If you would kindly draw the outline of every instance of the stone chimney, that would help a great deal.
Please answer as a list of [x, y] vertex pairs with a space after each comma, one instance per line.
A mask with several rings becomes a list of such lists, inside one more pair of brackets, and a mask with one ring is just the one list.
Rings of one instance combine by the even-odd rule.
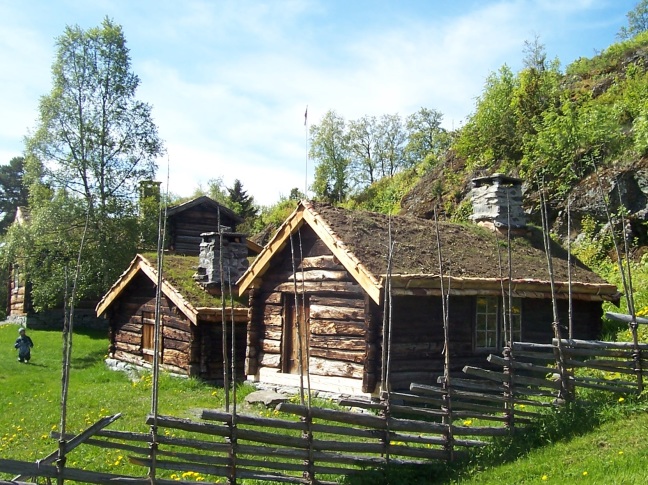
[[208, 292], [220, 295], [221, 289], [220, 261], [221, 257], [221, 234], [222, 232], [222, 255], [223, 279], [226, 291], [230, 286], [234, 287], [236, 282], [248, 268], [248, 251], [245, 234], [230, 232], [230, 227], [220, 226], [221, 233], [217, 232], [201, 233], [202, 240], [200, 247], [198, 270], [194, 277]]
[[519, 231], [526, 229], [526, 216], [522, 207], [522, 180], [497, 173], [490, 176], [472, 179], [472, 187], [471, 196], [474, 214], [469, 217], [476, 223], [497, 230], [509, 229]]

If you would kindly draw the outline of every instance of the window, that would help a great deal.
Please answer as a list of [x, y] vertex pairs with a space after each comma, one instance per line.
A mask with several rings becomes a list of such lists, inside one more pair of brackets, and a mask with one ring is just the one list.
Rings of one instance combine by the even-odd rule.
[[[509, 320], [509, 314], [511, 324], [513, 341], [520, 341], [522, 337], [521, 328], [521, 298], [511, 298], [511, 310], [503, 311], [503, 303], [501, 298], [491, 297], [478, 297], [476, 303], [475, 338], [475, 346], [477, 349], [492, 350], [500, 350], [505, 344], [505, 338], [506, 334], [504, 326]], [[508, 299], [506, 303], [508, 307]]]

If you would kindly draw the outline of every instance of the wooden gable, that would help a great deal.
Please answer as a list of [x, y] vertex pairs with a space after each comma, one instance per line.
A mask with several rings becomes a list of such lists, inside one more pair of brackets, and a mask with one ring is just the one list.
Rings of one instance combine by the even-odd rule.
[[231, 210], [219, 204], [207, 196], [202, 196], [166, 210], [168, 238], [167, 248], [179, 254], [198, 255], [200, 247], [202, 233], [213, 232], [219, 232], [219, 225], [229, 227], [231, 232], [235, 232], [237, 226], [244, 220]]
[[[96, 310], [98, 316], [103, 315], [117, 299], [122, 293], [134, 280], [137, 275], [143, 274], [157, 285], [158, 275], [157, 270], [152, 267], [151, 263], [147, 260], [142, 255], [138, 254], [133, 260], [128, 268], [113, 285], [97, 305]], [[175, 304], [178, 308], [193, 324], [197, 324], [198, 318], [198, 311], [188, 302], [184, 298], [179, 292], [163, 278], [162, 281], [162, 292], [169, 300]]]
[[348, 250], [344, 242], [336, 234], [322, 217], [305, 202], [301, 202], [295, 210], [281, 226], [238, 282], [239, 294], [242, 295], [250, 289], [259, 285], [262, 275], [268, 270], [272, 258], [290, 244], [291, 236], [296, 233], [306, 223], [327, 247], [335, 257], [372, 299], [377, 304], [380, 300], [382, 286], [374, 275], [370, 272], [366, 268], [356, 256]]

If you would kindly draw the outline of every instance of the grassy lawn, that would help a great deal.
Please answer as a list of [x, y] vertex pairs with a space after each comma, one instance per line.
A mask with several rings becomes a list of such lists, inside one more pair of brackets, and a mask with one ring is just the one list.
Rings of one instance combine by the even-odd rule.
[[474, 471], [472, 476], [457, 482], [463, 484], [549, 484], [587, 483], [594, 484], [648, 484], [648, 413], [643, 412], [624, 419], [607, 422], [587, 434], [562, 441], [535, 450], [513, 462], [498, 466], [494, 466], [480, 472]]
[[[49, 437], [50, 430], [58, 430], [61, 416], [62, 336], [61, 331], [27, 330], [34, 343], [30, 364], [19, 363], [13, 345], [18, 335], [17, 326], [8, 324], [0, 327], [0, 457], [19, 460], [36, 461], [57, 449], [57, 442]], [[101, 417], [122, 413], [121, 417], [107, 429], [124, 430], [147, 433], [149, 429], [144, 420], [151, 409], [151, 375], [145, 375], [141, 380], [133, 382], [123, 373], [109, 370], [104, 363], [108, 342], [105, 332], [76, 331], [73, 339], [67, 416], [67, 431], [75, 434], [89, 426]], [[199, 411], [205, 408], [223, 408], [223, 391], [193, 379], [179, 379], [161, 375], [159, 395], [159, 413], [186, 418], [196, 418]], [[71, 467], [141, 476], [146, 474], [146, 469], [128, 463], [123, 452], [82, 445], [70, 453], [67, 464]], [[252, 389], [245, 385], [238, 394], [239, 401]]]
[[[606, 397], [607, 403], [592, 395], [593, 404], [587, 407], [561, 411], [511, 439], [503, 439], [477, 453], [468, 461], [447, 466], [441, 463], [424, 469], [400, 469], [389, 471], [387, 483], [410, 484], [516, 484], [553, 483], [640, 484], [648, 483], [648, 404], [645, 399]], [[0, 457], [34, 462], [57, 449], [57, 442], [49, 437], [50, 431], [59, 429], [61, 403], [62, 336], [60, 331], [27, 330], [35, 344], [30, 364], [19, 364], [13, 344], [18, 335], [17, 325], [0, 325]], [[103, 416], [122, 413], [122, 417], [107, 428], [145, 433], [150, 431], [144, 420], [151, 410], [151, 378], [145, 373], [138, 381], [131, 381], [125, 374], [107, 369], [104, 363], [108, 340], [103, 332], [78, 331], [74, 335], [68, 404], [67, 430], [76, 434]], [[197, 420], [199, 411], [206, 408], [222, 410], [224, 403], [222, 390], [193, 379], [180, 379], [161, 375], [158, 413]], [[144, 477], [146, 469], [129, 463], [124, 452], [82, 445], [69, 454], [67, 463], [70, 467]], [[367, 485], [381, 482], [383, 474], [368, 473], [359, 477], [340, 479], [343, 483]], [[276, 416], [274, 411], [252, 409], [240, 404], [239, 412]], [[237, 396], [240, 403], [253, 387], [241, 385]], [[174, 472], [161, 471], [157, 476], [171, 478]], [[11, 477], [0, 474], [0, 480]], [[205, 479], [219, 481], [211, 476]]]

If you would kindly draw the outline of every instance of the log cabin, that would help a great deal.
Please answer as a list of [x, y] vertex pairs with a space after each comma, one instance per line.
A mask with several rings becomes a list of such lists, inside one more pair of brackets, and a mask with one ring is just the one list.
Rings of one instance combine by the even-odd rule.
[[[20, 263], [16, 260], [10, 265], [9, 272], [9, 279], [7, 283], [7, 304], [6, 306], [7, 320], [25, 325], [27, 325], [27, 316], [32, 311], [31, 298], [31, 284]], [[29, 211], [27, 207], [19, 206], [16, 211], [13, 224], [22, 225], [29, 222]]]
[[249, 318], [245, 370], [248, 380], [278, 386], [299, 386], [301, 376], [308, 374], [311, 389], [345, 394], [371, 396], [381, 390], [383, 371], [383, 341], [389, 361], [389, 384], [393, 390], [408, 389], [411, 382], [434, 384], [444, 368], [444, 298], [446, 303], [451, 371], [459, 371], [466, 365], [484, 365], [488, 354], [498, 352], [511, 340], [549, 343], [554, 334], [553, 301], [557, 306], [559, 325], [565, 335], [570, 307], [572, 336], [586, 339], [600, 337], [603, 301], [619, 302], [619, 291], [575, 259], [570, 261], [565, 250], [552, 241], [548, 258], [541, 230], [526, 225], [521, 203], [521, 181], [498, 174], [473, 181], [474, 223], [460, 224], [347, 210], [320, 203], [301, 201], [237, 283], [241, 294], [249, 292]]
[[[199, 254], [200, 245], [202, 241], [201, 234], [211, 232], [219, 232], [219, 225], [226, 227], [226, 231], [236, 232], [237, 226], [244, 220], [230, 209], [220, 204], [207, 196], [201, 196], [171, 207], [166, 210], [167, 229], [166, 248], [176, 254], [195, 255]], [[251, 254], [257, 255], [262, 248], [246, 238], [246, 243], [250, 246]]]
[[[225, 320], [226, 346], [231, 366], [231, 331], [234, 324], [234, 359], [237, 376], [243, 376], [248, 310], [240, 298], [231, 298], [228, 290], [248, 267], [248, 253], [253, 250], [242, 233], [202, 233], [199, 256], [171, 254], [164, 254], [159, 318], [161, 331], [160, 367], [172, 373], [218, 382], [223, 380], [223, 317]], [[96, 307], [96, 314], [108, 319], [109, 335], [109, 358], [146, 368], [152, 365], [154, 354], [154, 338], [156, 307], [156, 290], [158, 282], [157, 258], [155, 254], [144, 255], [138, 254]], [[224, 261], [223, 279], [219, 271], [221, 247]], [[220, 290], [223, 282], [226, 290]], [[227, 374], [231, 376], [231, 367]]]

